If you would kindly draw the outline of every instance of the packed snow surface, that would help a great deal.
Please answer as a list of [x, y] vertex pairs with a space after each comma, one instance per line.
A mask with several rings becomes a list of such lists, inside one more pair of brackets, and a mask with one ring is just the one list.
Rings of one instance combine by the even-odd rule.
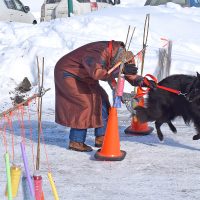
[[[143, 7], [144, 1], [128, 0], [123, 0], [120, 5], [104, 9], [81, 16], [75, 16], [65, 19], [58, 19], [33, 25], [29, 24], [0, 22], [0, 104], [0, 112], [4, 111], [12, 106], [11, 98], [18, 84], [27, 76], [33, 86], [29, 96], [37, 92], [37, 85], [38, 75], [36, 58], [38, 57], [41, 69], [43, 57], [44, 59], [44, 89], [51, 88], [44, 96], [43, 103], [42, 128], [46, 146], [42, 139], [40, 168], [43, 179], [43, 189], [46, 200], [54, 199], [47, 176], [48, 166], [46, 161], [45, 148], [47, 152], [51, 170], [61, 200], [105, 200], [109, 199], [116, 200], [153, 200], [157, 199], [166, 200], [198, 200], [200, 195], [199, 171], [200, 167], [199, 160], [199, 141], [192, 141], [195, 131], [192, 124], [188, 128], [181, 119], [177, 119], [174, 123], [178, 131], [176, 135], [170, 132], [167, 126], [162, 127], [165, 139], [163, 143], [158, 142], [155, 130], [149, 136], [137, 137], [124, 134], [124, 129], [130, 126], [131, 120], [130, 115], [124, 105], [118, 111], [119, 128], [121, 149], [127, 152], [125, 159], [119, 162], [103, 162], [94, 160], [95, 147], [92, 153], [81, 153], [67, 150], [69, 128], [60, 126], [54, 122], [54, 106], [55, 102], [54, 77], [54, 68], [57, 61], [63, 56], [73, 50], [87, 43], [105, 40], [119, 40], [125, 42], [128, 26], [136, 29], [130, 48], [135, 54], [142, 49], [144, 23], [146, 14], [150, 14], [150, 24], [148, 42], [145, 59], [144, 75], [150, 73], [156, 76], [158, 64], [158, 50], [164, 45], [161, 39], [162, 37], [173, 42], [171, 74], [190, 74], [195, 75], [199, 69], [200, 45], [200, 15], [199, 8], [183, 8], [171, 2], [164, 6], [150, 7]], [[34, 100], [30, 106], [25, 108], [24, 117], [24, 125], [26, 137], [26, 151], [28, 158], [30, 171], [33, 175], [34, 170], [32, 156], [32, 144], [34, 148], [34, 156], [36, 155], [37, 139], [37, 110]], [[5, 131], [1, 129], [0, 136], [1, 149], [0, 154], [0, 186], [0, 199], [7, 199], [4, 195], [6, 184], [6, 172], [4, 159], [5, 149], [4, 140], [6, 136], [10, 158], [12, 163], [12, 131], [8, 127]], [[24, 172], [20, 148], [22, 131], [19, 116], [16, 112], [12, 117], [14, 134], [15, 163], [20, 164]], [[34, 13], [39, 14], [42, 1], [35, 1], [25, 0], [24, 4], [29, 5]], [[94, 146], [93, 129], [89, 129], [86, 144]], [[111, 91], [107, 83], [101, 82], [102, 86], [106, 89], [112, 102]], [[124, 92], [130, 92], [135, 89], [126, 82]], [[17, 200], [23, 200], [22, 189], [20, 185]], [[29, 138], [32, 129], [33, 139]]]

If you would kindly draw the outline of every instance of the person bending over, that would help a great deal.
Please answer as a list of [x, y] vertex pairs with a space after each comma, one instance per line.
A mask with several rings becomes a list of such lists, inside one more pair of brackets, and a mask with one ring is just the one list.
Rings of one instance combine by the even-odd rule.
[[131, 51], [126, 51], [124, 43], [120, 41], [98, 41], [84, 45], [63, 56], [57, 63], [54, 70], [55, 90], [55, 122], [64, 126], [70, 127], [69, 142], [69, 149], [77, 151], [86, 152], [92, 151], [92, 147], [85, 144], [87, 132], [87, 128], [94, 128], [95, 140], [95, 147], [101, 147], [103, 142], [105, 132], [107, 124], [108, 113], [110, 105], [107, 93], [99, 84], [99, 80], [108, 82], [112, 89], [116, 86], [115, 78], [118, 77], [119, 67], [110, 74], [108, 72], [117, 62], [121, 61], [125, 62], [123, 72], [126, 80], [133, 86], [143, 85], [143, 78], [137, 74], [137, 67], [135, 67], [134, 55]]

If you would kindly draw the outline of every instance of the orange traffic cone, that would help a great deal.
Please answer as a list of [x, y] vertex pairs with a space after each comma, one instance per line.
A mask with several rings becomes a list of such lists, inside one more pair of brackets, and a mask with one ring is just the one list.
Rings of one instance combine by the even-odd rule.
[[117, 110], [115, 107], [111, 107], [109, 114], [107, 126], [103, 144], [101, 149], [100, 149], [96, 152], [94, 156], [97, 160], [106, 161], [120, 161], [124, 159], [127, 152], [120, 150], [120, 145], [119, 134], [118, 125]]
[[[148, 126], [148, 123], [142, 123], [138, 120], [136, 116], [135, 115], [132, 119], [131, 126], [127, 127], [124, 132], [127, 134], [141, 136], [150, 134], [154, 129], [153, 128], [153, 127]], [[138, 106], [143, 106], [144, 108], [144, 103], [143, 90], [140, 88], [138, 88], [137, 91], [137, 96], [139, 96], [139, 101]]]

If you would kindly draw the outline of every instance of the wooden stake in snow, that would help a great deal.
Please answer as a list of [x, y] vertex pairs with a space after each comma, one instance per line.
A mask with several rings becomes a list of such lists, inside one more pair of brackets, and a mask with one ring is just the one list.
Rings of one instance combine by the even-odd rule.
[[147, 14], [146, 16], [144, 28], [143, 39], [143, 47], [144, 51], [142, 52], [142, 56], [141, 71], [141, 75], [143, 75], [144, 65], [145, 52], [147, 51], [145, 51], [146, 49], [148, 36], [149, 28], [150, 14]]
[[[41, 130], [41, 126], [42, 110], [42, 95], [39, 96], [41, 97], [38, 97], [38, 108], [37, 106], [38, 114], [38, 141], [37, 148], [36, 165], [36, 170], [39, 170], [40, 164], [40, 146]], [[44, 76], [44, 58], [43, 56], [42, 63], [42, 73], [41, 75], [42, 81], [40, 84], [40, 68], [38, 58], [37, 56], [38, 75], [38, 93], [40, 94], [42, 94], [43, 90]]]

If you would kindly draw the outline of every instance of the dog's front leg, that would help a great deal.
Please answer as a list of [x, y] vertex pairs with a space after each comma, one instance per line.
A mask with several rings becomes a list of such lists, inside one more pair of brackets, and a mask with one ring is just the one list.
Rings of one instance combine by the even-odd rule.
[[160, 121], [155, 121], [155, 125], [157, 132], [158, 137], [160, 141], [163, 141], [163, 137], [164, 138], [160, 128], [163, 123], [159, 122]]
[[197, 133], [197, 134], [193, 136], [193, 140], [199, 140], [200, 138], [200, 124], [199, 120], [194, 120], [194, 125], [196, 129]]

